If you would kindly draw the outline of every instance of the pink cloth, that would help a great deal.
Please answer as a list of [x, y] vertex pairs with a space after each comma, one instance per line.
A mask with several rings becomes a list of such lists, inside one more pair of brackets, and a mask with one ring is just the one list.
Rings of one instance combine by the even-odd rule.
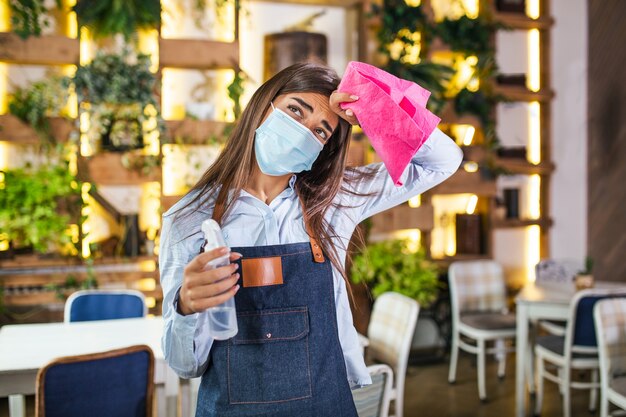
[[359, 96], [359, 101], [341, 104], [342, 109], [351, 109], [357, 117], [362, 128], [385, 165], [395, 185], [402, 186], [400, 178], [411, 159], [437, 126], [440, 119], [425, 108], [430, 92], [415, 83], [398, 78], [372, 65], [354, 61], [349, 62], [342, 80], [338, 87], [338, 91], [353, 94]]

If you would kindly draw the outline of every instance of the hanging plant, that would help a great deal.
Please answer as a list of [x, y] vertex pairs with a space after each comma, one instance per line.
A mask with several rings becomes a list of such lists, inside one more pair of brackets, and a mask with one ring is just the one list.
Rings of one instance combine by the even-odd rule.
[[233, 112], [235, 120], [238, 120], [240, 116], [242, 111], [241, 102], [241, 98], [244, 92], [244, 85], [248, 78], [247, 74], [238, 67], [235, 71], [235, 76], [231, 84], [227, 87], [228, 95], [233, 103]]
[[120, 54], [98, 52], [93, 60], [88, 64], [78, 68], [72, 80], [74, 84], [80, 102], [88, 102], [92, 104], [109, 103], [121, 104], [140, 103], [144, 106], [150, 104], [157, 105], [153, 92], [156, 82], [156, 77], [150, 70], [150, 56], [145, 54], [134, 55], [130, 51], [126, 50]]
[[478, 55], [486, 53], [494, 53], [491, 43], [491, 38], [497, 28], [495, 24], [480, 16], [476, 18], [470, 18], [464, 15], [457, 19], [453, 19], [445, 18], [434, 26], [434, 34], [442, 39], [452, 50], [462, 52], [467, 55]]
[[[372, 13], [380, 17], [381, 22], [377, 34], [379, 45], [379, 51], [386, 59], [386, 64], [382, 66], [383, 69], [401, 78], [413, 81], [431, 92], [431, 96], [428, 102], [428, 107], [431, 111], [438, 112], [442, 109], [446, 101], [444, 94], [446, 90], [446, 85], [454, 74], [454, 69], [448, 66], [420, 60], [417, 51], [423, 45], [429, 43], [433, 35], [433, 28], [420, 5], [416, 7], [407, 5], [404, 0], [385, 0], [382, 5], [372, 5]], [[419, 36], [413, 35], [419, 31]]]
[[[385, 0], [381, 6], [373, 6], [372, 12], [380, 18], [380, 25], [377, 36], [380, 43], [378, 51], [387, 58], [387, 64], [383, 68], [396, 76], [416, 82], [431, 92], [428, 108], [435, 113], [441, 112], [447, 102], [452, 101], [457, 114], [469, 114], [477, 116], [480, 121], [487, 147], [496, 147], [498, 143], [495, 128], [495, 105], [503, 98], [492, 94], [489, 80], [493, 79], [497, 73], [492, 37], [499, 26], [485, 10], [478, 17], [473, 19], [463, 15], [456, 19], [446, 18], [439, 22], [433, 22], [426, 14], [421, 5], [414, 7], [407, 5], [404, 0]], [[475, 56], [474, 74], [470, 81], [478, 81], [478, 91], [470, 91], [467, 85], [460, 85], [450, 90], [448, 87], [455, 78], [457, 70], [449, 66], [426, 61], [424, 57], [428, 53], [430, 45], [435, 38], [439, 38], [452, 52], [464, 57]], [[418, 49], [420, 57], [408, 56], [414, 54]], [[419, 32], [419, 36], [414, 36], [414, 32]]]
[[[50, 26], [52, 18], [48, 13], [51, 9], [46, 7], [45, 0], [9, 0], [8, 4], [11, 18], [11, 23], [12, 31], [23, 39], [33, 36], [41, 36], [42, 29]], [[56, 8], [62, 8], [61, 0], [55, 0]]]
[[411, 7], [403, 0], [385, 0], [381, 6], [376, 4], [372, 5], [372, 14], [380, 17], [381, 21], [378, 29], [377, 36], [379, 43], [379, 49], [384, 54], [388, 54], [388, 46], [392, 44], [403, 30], [408, 29], [412, 32], [420, 32], [421, 36], [421, 42], [429, 43], [432, 38], [432, 27], [427, 18], [421, 6]]
[[[86, 134], [92, 144], [100, 140], [103, 148], [116, 151], [121, 151], [143, 147], [143, 136], [156, 130], [163, 131], [164, 124], [157, 110], [157, 102], [153, 91], [156, 83], [156, 77], [150, 70], [150, 57], [144, 54], [134, 55], [127, 50], [120, 54], [110, 54], [99, 52], [89, 64], [78, 68], [73, 80], [82, 111], [88, 111], [90, 115], [90, 129]], [[144, 130], [144, 123], [155, 116], [158, 123], [149, 130]]]
[[78, 0], [72, 10], [76, 12], [79, 26], [88, 28], [96, 39], [122, 34], [126, 40], [131, 39], [139, 29], [157, 29], [161, 22], [161, 5], [159, 0]]
[[44, 144], [54, 144], [55, 140], [51, 133], [48, 118], [62, 115], [63, 108], [67, 105], [68, 96], [68, 86], [69, 80], [65, 77], [54, 76], [47, 79], [32, 83], [29, 87], [17, 88], [9, 98], [8, 108], [9, 112], [28, 124], [35, 130], [42, 140]]

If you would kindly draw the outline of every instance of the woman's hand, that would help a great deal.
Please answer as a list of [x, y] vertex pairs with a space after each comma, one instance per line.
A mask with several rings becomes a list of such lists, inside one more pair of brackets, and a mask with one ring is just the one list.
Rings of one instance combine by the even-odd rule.
[[329, 99], [330, 104], [330, 108], [342, 118], [349, 122], [352, 125], [358, 125], [359, 123], [357, 119], [352, 110], [348, 109], [344, 111], [340, 106], [341, 103], [348, 103], [357, 101], [359, 98], [358, 96], [340, 92], [334, 91], [331, 95]]
[[[211, 307], [217, 306], [234, 296], [239, 289], [239, 285], [235, 285], [240, 275], [237, 271], [239, 265], [233, 263], [219, 268], [204, 270], [207, 263], [228, 253], [228, 248], [223, 247], [199, 254], [184, 268], [183, 283], [179, 295], [178, 309], [181, 314], [186, 315], [203, 311]], [[230, 255], [230, 262], [236, 261], [243, 256], [233, 251]]]

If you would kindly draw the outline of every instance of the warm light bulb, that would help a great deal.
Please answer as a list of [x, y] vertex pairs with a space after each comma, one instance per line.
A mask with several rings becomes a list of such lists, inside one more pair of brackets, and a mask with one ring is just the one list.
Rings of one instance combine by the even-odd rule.
[[536, 101], [530, 102], [528, 106], [529, 140], [527, 152], [527, 160], [531, 163], [535, 165], [539, 164], [541, 161], [541, 107], [539, 102]]
[[413, 197], [408, 201], [409, 207], [414, 208], [420, 207], [421, 203], [421, 195], [416, 195], [418, 196]]
[[540, 33], [538, 29], [531, 29], [528, 33], [528, 73], [527, 88], [534, 92], [538, 92], [540, 89], [540, 73], [541, 69], [540, 54]]
[[475, 132], [476, 131], [475, 127], [470, 125], [467, 128], [464, 136], [463, 143], [464, 146], [470, 146], [472, 143]]
[[478, 201], [478, 196], [476, 195], [471, 195], [468, 200], [466, 208], [466, 214], [474, 214]]
[[526, 0], [526, 15], [531, 18], [534, 19], [538, 19], [540, 16], [540, 7], [539, 0]]
[[463, 168], [466, 172], [470, 173], [474, 173], [478, 171], [479, 167], [477, 163], [472, 161], [467, 161], [469, 162], [464, 163]]

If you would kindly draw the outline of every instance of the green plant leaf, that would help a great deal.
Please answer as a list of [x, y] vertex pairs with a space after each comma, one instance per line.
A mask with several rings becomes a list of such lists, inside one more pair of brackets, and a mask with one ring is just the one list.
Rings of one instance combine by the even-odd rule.
[[351, 270], [351, 281], [355, 283], [365, 283], [371, 288], [372, 294], [376, 297], [385, 292], [391, 291], [403, 294], [418, 301], [422, 307], [427, 307], [436, 300], [440, 286], [438, 276], [438, 269], [436, 265], [426, 259], [424, 251], [413, 253], [407, 250], [407, 242], [403, 240], [390, 240], [367, 245], [361, 253], [354, 257]]

